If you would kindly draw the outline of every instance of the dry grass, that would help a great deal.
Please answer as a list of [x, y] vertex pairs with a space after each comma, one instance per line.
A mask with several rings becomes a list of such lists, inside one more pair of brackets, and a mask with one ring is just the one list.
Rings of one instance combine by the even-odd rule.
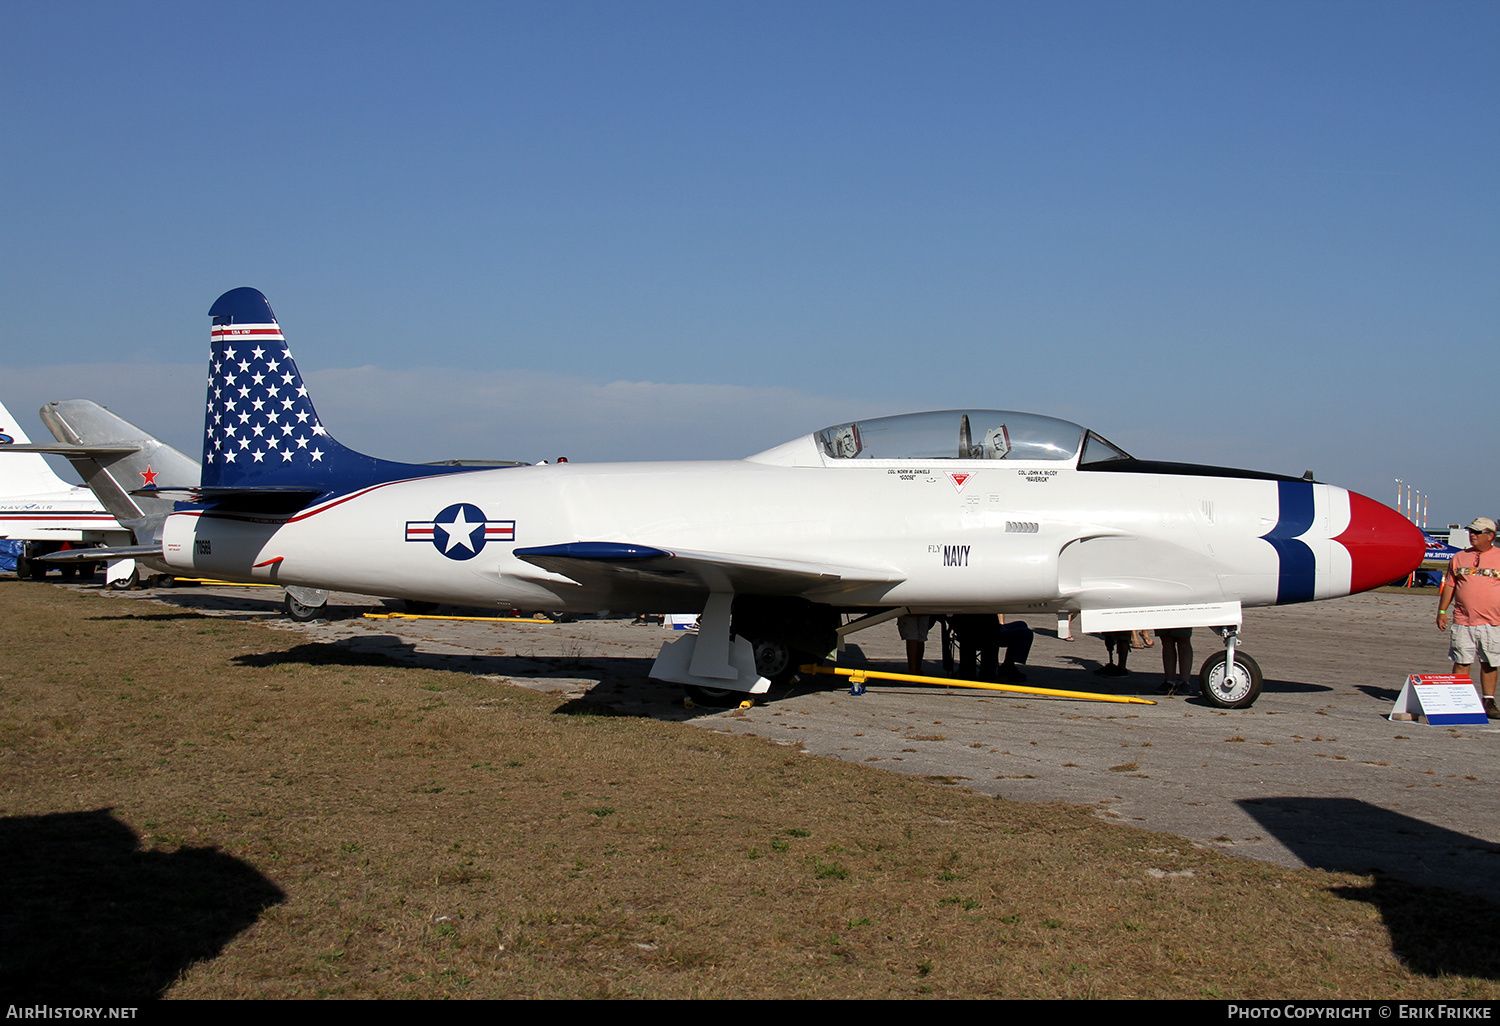
[[1109, 826], [1078, 807], [1016, 804], [687, 726], [634, 718], [465, 675], [396, 667], [335, 645], [299, 644], [263, 628], [3, 579], [0, 600], [7, 640], [0, 658], [0, 848], [8, 870], [0, 887], [0, 983], [9, 993], [121, 1004], [149, 997], [999, 997], [1484, 998], [1500, 997], [1495, 908], [1482, 901], [1383, 880], [1239, 862], [1171, 836]]

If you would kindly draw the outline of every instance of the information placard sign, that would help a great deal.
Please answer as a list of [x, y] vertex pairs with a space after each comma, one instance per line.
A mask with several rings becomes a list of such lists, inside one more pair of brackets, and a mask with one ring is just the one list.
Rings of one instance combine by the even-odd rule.
[[1454, 724], [1485, 724], [1489, 722], [1470, 677], [1456, 674], [1412, 674], [1407, 679], [1391, 710], [1391, 714], [1405, 713], [1413, 718], [1424, 714], [1428, 723], [1433, 725]]

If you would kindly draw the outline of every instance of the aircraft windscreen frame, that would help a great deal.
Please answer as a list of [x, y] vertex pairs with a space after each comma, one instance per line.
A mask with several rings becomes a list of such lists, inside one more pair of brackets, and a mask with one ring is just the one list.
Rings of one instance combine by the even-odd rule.
[[1083, 449], [1085, 463], [1131, 458], [1127, 453], [1076, 423], [1041, 415], [1000, 410], [951, 410], [898, 415], [836, 425], [813, 433], [823, 454], [831, 460], [914, 460], [955, 459], [1066, 462], [1074, 459]]

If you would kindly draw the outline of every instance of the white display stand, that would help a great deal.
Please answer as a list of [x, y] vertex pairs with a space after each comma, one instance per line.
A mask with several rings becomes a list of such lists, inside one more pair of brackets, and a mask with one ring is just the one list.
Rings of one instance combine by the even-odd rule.
[[1489, 722], [1471, 679], [1467, 675], [1445, 674], [1412, 674], [1407, 679], [1391, 710], [1391, 715], [1406, 713], [1414, 719], [1418, 716], [1425, 716], [1429, 725], [1472, 724], [1481, 725]]

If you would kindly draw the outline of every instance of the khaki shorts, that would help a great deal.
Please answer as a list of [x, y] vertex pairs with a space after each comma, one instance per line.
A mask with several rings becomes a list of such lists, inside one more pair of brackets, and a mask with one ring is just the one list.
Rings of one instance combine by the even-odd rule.
[[1500, 665], [1500, 625], [1478, 625], [1470, 626], [1451, 624], [1449, 630], [1451, 638], [1450, 645], [1450, 658], [1455, 664], [1464, 665], [1472, 664], [1477, 654], [1481, 662], [1493, 668]]
[[901, 639], [908, 641], [925, 641], [931, 628], [931, 615], [904, 615], [898, 618], [898, 629]]

